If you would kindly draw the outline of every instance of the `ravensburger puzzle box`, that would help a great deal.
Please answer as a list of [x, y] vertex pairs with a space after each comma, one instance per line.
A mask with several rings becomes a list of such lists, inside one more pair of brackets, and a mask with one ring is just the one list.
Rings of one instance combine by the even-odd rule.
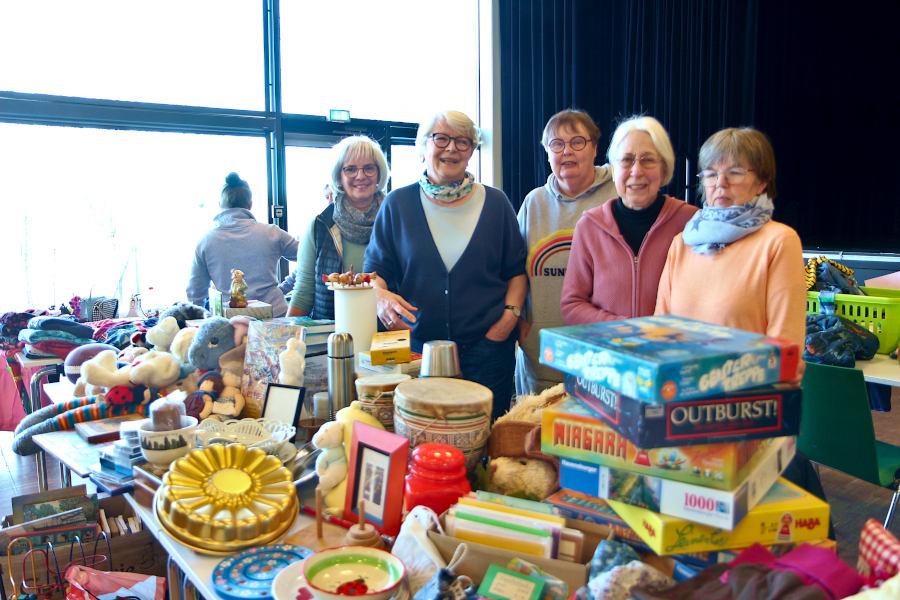
[[624, 320], [544, 329], [540, 332], [542, 363], [566, 373], [601, 385], [641, 401], [662, 402], [704, 397], [767, 384], [796, 379], [800, 350], [797, 344], [749, 332], [680, 317], [658, 315]]

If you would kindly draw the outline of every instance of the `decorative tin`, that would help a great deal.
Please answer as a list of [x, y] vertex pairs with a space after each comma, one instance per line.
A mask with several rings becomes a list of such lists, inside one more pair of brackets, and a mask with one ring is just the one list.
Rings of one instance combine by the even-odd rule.
[[282, 466], [281, 460], [257, 448], [248, 448], [240, 443], [226, 446], [216, 445], [191, 451], [188, 455], [173, 462], [154, 498], [156, 514], [165, 531], [181, 543], [200, 553], [218, 555], [272, 542], [290, 527], [299, 511], [290, 471]]
[[272, 600], [272, 587], [275, 577], [288, 565], [304, 559], [312, 554], [312, 550], [301, 546], [280, 544], [253, 548], [240, 552], [221, 561], [215, 568], [212, 574], [212, 583], [217, 594], [227, 600], [242, 600], [249, 599]]

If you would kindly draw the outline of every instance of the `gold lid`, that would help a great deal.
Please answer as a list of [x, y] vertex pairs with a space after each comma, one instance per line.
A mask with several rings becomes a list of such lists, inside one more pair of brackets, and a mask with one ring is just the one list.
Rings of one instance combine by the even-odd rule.
[[215, 445], [194, 450], [184, 457], [173, 462], [158, 491], [154, 503], [157, 515], [165, 530], [179, 541], [200, 552], [232, 552], [243, 548], [273, 541], [290, 527], [299, 509], [290, 472], [277, 457], [269, 455], [259, 448], [248, 448], [241, 444]]

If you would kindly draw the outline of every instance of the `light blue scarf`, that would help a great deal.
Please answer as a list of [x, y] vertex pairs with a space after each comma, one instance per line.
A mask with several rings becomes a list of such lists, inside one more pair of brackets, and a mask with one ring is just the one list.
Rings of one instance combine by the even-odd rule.
[[423, 173], [419, 180], [419, 184], [427, 195], [437, 201], [443, 203], [451, 203], [471, 193], [474, 182], [474, 176], [466, 170], [465, 176], [462, 180], [446, 185], [440, 185], [432, 183], [427, 176], [427, 172]]
[[774, 210], [774, 205], [766, 194], [761, 194], [746, 204], [720, 208], [705, 206], [689, 220], [682, 235], [684, 243], [700, 254], [717, 254], [729, 244], [754, 232], [770, 221]]

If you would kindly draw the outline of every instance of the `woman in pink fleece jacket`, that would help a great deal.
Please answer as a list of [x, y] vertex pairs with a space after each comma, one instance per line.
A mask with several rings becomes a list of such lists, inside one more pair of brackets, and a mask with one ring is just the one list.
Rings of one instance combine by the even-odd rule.
[[657, 119], [642, 116], [628, 119], [619, 125], [613, 135], [607, 154], [619, 197], [584, 213], [576, 226], [561, 297], [561, 311], [567, 325], [621, 319], [653, 314], [659, 280], [671, 241], [698, 209], [680, 200], [661, 194], [659, 188], [672, 180], [675, 156], [667, 133]]

